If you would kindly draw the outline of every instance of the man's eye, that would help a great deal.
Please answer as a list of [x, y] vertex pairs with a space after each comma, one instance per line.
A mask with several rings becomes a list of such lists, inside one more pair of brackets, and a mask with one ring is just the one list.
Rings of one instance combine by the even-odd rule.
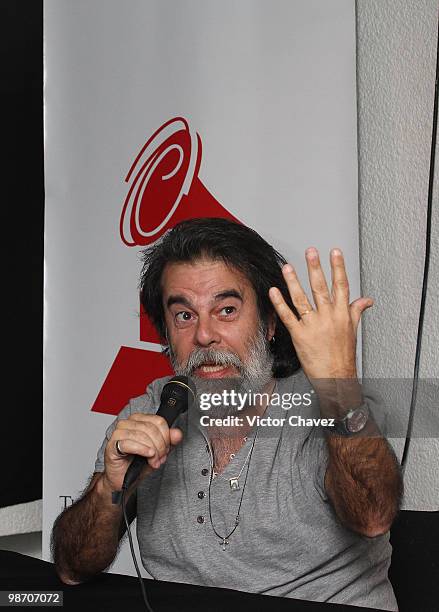
[[176, 321], [180, 322], [184, 322], [192, 320], [191, 319], [192, 314], [186, 311], [180, 311], [182, 312], [178, 312], [175, 317]]
[[228, 315], [233, 314], [236, 310], [237, 309], [233, 306], [228, 306], [223, 308], [222, 308], [220, 312], [221, 314]]

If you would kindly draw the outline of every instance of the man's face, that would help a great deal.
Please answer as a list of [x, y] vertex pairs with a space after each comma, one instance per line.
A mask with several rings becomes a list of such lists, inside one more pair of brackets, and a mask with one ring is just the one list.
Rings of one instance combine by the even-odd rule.
[[172, 361], [176, 371], [204, 380], [220, 383], [222, 379], [256, 377], [260, 383], [261, 369], [265, 379], [270, 379], [272, 358], [267, 348], [267, 342], [273, 335], [274, 322], [265, 330], [261, 327], [255, 293], [250, 283], [243, 274], [222, 262], [203, 259], [192, 263], [171, 263], [166, 266], [162, 277], [163, 305]]

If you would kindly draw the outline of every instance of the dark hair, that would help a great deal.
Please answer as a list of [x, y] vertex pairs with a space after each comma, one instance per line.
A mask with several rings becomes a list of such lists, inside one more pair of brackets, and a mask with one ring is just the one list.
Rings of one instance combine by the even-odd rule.
[[[161, 278], [166, 264], [178, 262], [191, 262], [204, 258], [220, 260], [244, 274], [251, 284], [256, 294], [259, 313], [262, 322], [266, 325], [270, 314], [275, 312], [268, 294], [269, 288], [275, 286], [279, 288], [289, 306], [297, 316], [297, 312], [292, 302], [280, 268], [287, 261], [254, 230], [239, 223], [222, 218], [197, 218], [181, 222], [174, 227], [152, 246], [145, 249], [141, 252], [143, 263], [139, 287], [141, 304], [157, 330], [162, 340], [166, 338], [166, 329], [162, 298]], [[289, 333], [276, 315], [275, 340], [269, 345], [274, 358], [272, 371], [275, 378], [281, 378], [289, 376], [301, 367]]]

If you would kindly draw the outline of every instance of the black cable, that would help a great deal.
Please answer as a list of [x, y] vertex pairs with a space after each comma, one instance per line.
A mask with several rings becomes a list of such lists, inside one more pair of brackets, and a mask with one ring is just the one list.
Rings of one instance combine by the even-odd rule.
[[432, 134], [430, 160], [428, 198], [427, 215], [426, 240], [423, 282], [418, 327], [414, 369], [412, 391], [407, 431], [401, 463], [402, 470], [404, 471], [411, 440], [411, 434], [413, 423], [416, 403], [419, 373], [419, 368], [425, 308], [430, 260], [431, 233], [432, 206], [434, 177], [435, 169], [435, 155], [437, 132], [438, 104], [438, 82], [439, 60], [439, 21], [438, 23], [438, 32], [436, 62], [436, 71], [434, 101]]
[[142, 594], [145, 605], [148, 612], [154, 612], [149, 603], [146, 592], [142, 576], [141, 575], [137, 561], [132, 538], [131, 530], [126, 511], [126, 501], [125, 497], [126, 489], [123, 488], [121, 493], [122, 499], [122, 507], [124, 519], [128, 535], [129, 542], [132, 556], [136, 571], [140, 584]]

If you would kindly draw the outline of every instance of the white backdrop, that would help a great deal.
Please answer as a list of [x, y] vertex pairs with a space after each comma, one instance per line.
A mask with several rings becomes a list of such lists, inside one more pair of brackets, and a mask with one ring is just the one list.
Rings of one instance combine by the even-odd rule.
[[[43, 557], [49, 559], [49, 538], [53, 521], [63, 507], [63, 494], [76, 498], [93, 470], [95, 455], [111, 417], [90, 410], [121, 346], [157, 349], [139, 341], [138, 302], [139, 246], [126, 247], [119, 234], [119, 222], [128, 187], [124, 179], [139, 149], [162, 124], [175, 116], [183, 116], [201, 137], [203, 148], [199, 180], [231, 214], [258, 231], [294, 264], [305, 281], [304, 249], [312, 244], [320, 250], [328, 273], [328, 249], [339, 245], [346, 255], [353, 299], [359, 296], [354, 0], [228, 0], [220, 3], [212, 0], [129, 0], [45, 0], [45, 160], [46, 184], [45, 289], [45, 372]], [[135, 574], [126, 547], [113, 567], [116, 572]]]

